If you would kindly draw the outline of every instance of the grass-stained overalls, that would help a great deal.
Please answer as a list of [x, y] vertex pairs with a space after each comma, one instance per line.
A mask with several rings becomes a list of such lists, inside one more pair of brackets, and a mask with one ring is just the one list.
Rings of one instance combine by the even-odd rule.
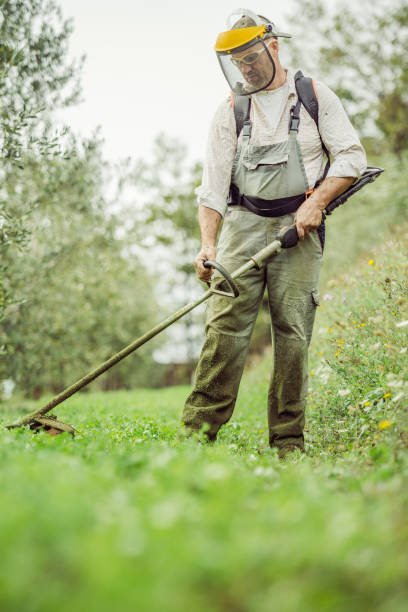
[[[272, 372], [268, 396], [269, 439], [271, 446], [281, 447], [294, 444], [303, 448], [303, 434], [308, 378], [308, 351], [318, 299], [318, 281], [322, 257], [322, 247], [317, 231], [312, 231], [296, 248], [284, 250], [272, 259], [260, 270], [254, 269], [236, 281], [241, 294], [235, 300], [215, 295], [208, 302], [206, 321], [206, 338], [197, 368], [193, 389], [186, 402], [183, 415], [184, 425], [193, 430], [199, 430], [206, 422], [209, 427], [207, 434], [213, 441], [220, 427], [229, 420], [233, 412], [247, 353], [250, 338], [266, 285], [272, 326], [273, 354]], [[304, 199], [309, 188], [298, 138], [300, 101], [291, 112], [288, 139], [277, 143], [259, 146], [251, 144], [251, 122], [248, 115], [243, 128], [241, 142], [233, 165], [232, 184], [233, 201], [225, 218], [218, 246], [217, 259], [227, 270], [233, 271], [277, 237], [282, 227], [292, 224], [296, 210]]]

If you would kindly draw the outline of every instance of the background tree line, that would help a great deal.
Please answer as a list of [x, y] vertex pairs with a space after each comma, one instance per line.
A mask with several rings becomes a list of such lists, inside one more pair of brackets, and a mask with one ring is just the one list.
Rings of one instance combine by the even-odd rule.
[[[98, 136], [87, 140], [78, 139], [72, 133], [56, 133], [53, 123], [53, 114], [58, 108], [76, 103], [79, 99], [82, 60], [69, 62], [66, 54], [73, 23], [63, 19], [58, 3], [42, 0], [3, 0], [0, 4], [1, 15], [0, 34], [0, 157], [0, 380], [12, 380], [19, 390], [30, 396], [59, 390], [96, 363], [103, 360], [150, 326], [153, 312], [158, 310], [149, 279], [138, 257], [131, 250], [126, 236], [119, 237], [119, 223], [102, 194], [102, 186], [108, 169], [103, 162]], [[105, 388], [135, 385], [146, 380], [146, 371], [153, 385], [157, 382], [157, 368], [153, 367], [151, 346], [108, 374], [100, 383]]]
[[[187, 164], [184, 146], [161, 135], [157, 139], [150, 164], [142, 160], [114, 171], [117, 184], [116, 202], [129, 186], [137, 191], [139, 198], [115, 215], [101, 188], [111, 170], [103, 161], [98, 135], [84, 141], [68, 132], [57, 133], [53, 124], [53, 110], [79, 101], [82, 58], [71, 63], [66, 52], [73, 25], [63, 18], [57, 2], [41, 0], [0, 0], [1, 21], [0, 26], [0, 175], [0, 380], [13, 379], [19, 390], [30, 396], [56, 391], [157, 322], [159, 293], [165, 313], [194, 297], [203, 289], [196, 280], [192, 262], [199, 245], [195, 189], [201, 178], [201, 164]], [[378, 189], [368, 188], [340, 213], [347, 226], [348, 249], [344, 248], [346, 236], [334, 230], [336, 223], [329, 222], [325, 274], [329, 275], [331, 258], [344, 259], [367, 248], [385, 228], [406, 218], [408, 149], [408, 130], [406, 118], [408, 107], [408, 8], [402, 0], [382, 0], [353, 7], [341, 3], [329, 8], [323, 1], [298, 0], [287, 19], [295, 38], [282, 49], [283, 63], [323, 80], [339, 94], [352, 121], [362, 135], [370, 162], [387, 168]], [[150, 344], [101, 379], [100, 385], [105, 389], [150, 384], [155, 385], [189, 381], [202, 335], [202, 312], [196, 312], [176, 326], [162, 343], [162, 356], [178, 365], [158, 366], [152, 353], [161, 343]], [[265, 309], [260, 314], [251, 344], [251, 353], [260, 353], [270, 341], [268, 316]], [[365, 232], [357, 233], [355, 221], [368, 213]], [[157, 287], [149, 278], [162, 278]]]

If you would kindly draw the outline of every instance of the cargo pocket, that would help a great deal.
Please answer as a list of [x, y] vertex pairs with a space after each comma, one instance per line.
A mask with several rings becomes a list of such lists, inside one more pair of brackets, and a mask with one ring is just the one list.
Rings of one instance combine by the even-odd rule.
[[320, 296], [319, 291], [318, 289], [314, 289], [313, 291], [312, 289], [312, 301], [314, 305], [316, 307], [320, 305]]
[[306, 315], [305, 328], [306, 336], [308, 344], [310, 344], [313, 328], [316, 311], [317, 308], [320, 304], [320, 295], [318, 289], [313, 289], [311, 293], [310, 307], [309, 308]]

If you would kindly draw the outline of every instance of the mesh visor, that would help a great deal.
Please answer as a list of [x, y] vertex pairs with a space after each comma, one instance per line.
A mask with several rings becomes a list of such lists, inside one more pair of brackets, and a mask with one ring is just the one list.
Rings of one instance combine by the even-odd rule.
[[271, 84], [275, 76], [276, 69], [275, 64], [266, 44], [263, 40], [258, 40], [253, 44], [242, 49], [223, 52], [217, 52], [218, 61], [233, 93], [237, 95], [250, 95], [266, 88]]

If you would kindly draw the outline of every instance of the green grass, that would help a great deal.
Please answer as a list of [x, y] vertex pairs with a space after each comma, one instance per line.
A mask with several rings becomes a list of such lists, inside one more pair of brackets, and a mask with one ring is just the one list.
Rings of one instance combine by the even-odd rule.
[[[349, 271], [326, 282], [311, 349], [310, 390], [306, 436], [306, 455], [294, 457], [283, 464], [267, 445], [266, 400], [270, 363], [268, 355], [245, 375], [233, 420], [222, 429], [216, 445], [200, 444], [198, 439], [178, 440], [179, 418], [188, 388], [83, 394], [73, 397], [55, 412], [80, 431], [74, 440], [65, 434], [56, 438], [24, 431], [0, 430], [0, 552], [0, 609], [9, 612], [166, 610], [243, 611], [406, 611], [408, 598], [408, 420], [407, 327], [396, 325], [408, 319], [407, 228], [394, 240], [356, 260]], [[17, 412], [4, 406], [1, 414], [3, 424], [15, 418]]]

